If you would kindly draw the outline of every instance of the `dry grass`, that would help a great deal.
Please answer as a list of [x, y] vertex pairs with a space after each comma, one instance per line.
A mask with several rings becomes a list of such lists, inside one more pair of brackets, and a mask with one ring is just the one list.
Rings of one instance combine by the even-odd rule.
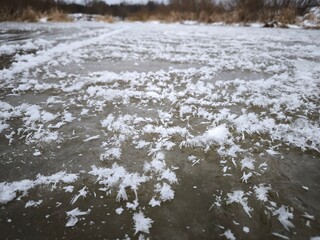
[[287, 9], [283, 9], [277, 17], [277, 18], [275, 19], [284, 24], [291, 24], [296, 22], [297, 12], [297, 10], [292, 8], [285, 8]]
[[165, 15], [161, 15], [160, 17], [156, 16], [155, 15], [153, 19], [151, 16], [152, 20], [159, 20], [165, 22], [172, 23], [170, 22], [192, 21], [196, 21], [204, 23], [212, 23], [219, 22], [232, 23], [239, 22], [239, 15], [236, 11], [230, 12], [218, 12], [210, 13], [203, 11], [199, 13], [189, 12], [183, 12], [171, 11], [169, 14]]
[[47, 17], [48, 21], [55, 22], [70, 22], [74, 20], [65, 13], [57, 9], [54, 9], [48, 12], [43, 14], [43, 17]]
[[18, 9], [14, 12], [7, 12], [5, 15], [1, 10], [0, 13], [1, 14], [0, 19], [2, 21], [8, 21], [29, 22], [35, 22], [39, 21], [40, 18], [47, 18], [49, 22], [50, 21], [59, 22], [69, 22], [73, 20], [68, 15], [63, 12], [56, 9], [54, 9], [44, 13], [37, 11], [30, 7], [25, 8], [27, 9]]
[[306, 14], [303, 18], [303, 20], [314, 21], [314, 22], [318, 20], [318, 19], [317, 15], [311, 12], [311, 13]]
[[132, 14], [130, 14], [126, 19], [126, 20], [131, 21], [143, 21], [141, 22], [149, 21], [150, 19], [150, 14], [148, 12], [144, 11], [142, 11]]
[[178, 22], [190, 20], [191, 21], [197, 21], [198, 19], [197, 15], [195, 13], [189, 12], [184, 12], [172, 11], [162, 20], [165, 22]]
[[273, 10], [269, 10], [261, 11], [258, 16], [258, 21], [263, 22], [278, 22], [282, 24], [283, 25], [287, 24], [291, 24], [296, 23], [297, 13], [296, 9], [292, 8], [284, 8], [286, 9], [278, 10], [279, 11]]
[[108, 15], [100, 15], [95, 17], [95, 21], [110, 23], [113, 23], [114, 22], [114, 18], [112, 16]]
[[37, 22], [39, 18], [40, 14], [38, 13], [30, 7], [26, 8], [28, 9], [23, 10], [21, 15], [18, 19], [18, 21], [35, 22]]
[[194, 12], [180, 11], [170, 11], [169, 13], [161, 14], [151, 14], [147, 12], [139, 12], [128, 16], [126, 20], [131, 21], [145, 21], [156, 20], [168, 23], [176, 22], [189, 21], [196, 21], [204, 23], [210, 23], [223, 22], [227, 24], [239, 23], [245, 25], [249, 23], [256, 22], [260, 22], [265, 23], [265, 26], [285, 28], [287, 27], [287, 24], [293, 24], [297, 22], [297, 10], [293, 8], [286, 8], [278, 10], [272, 9], [263, 9], [256, 12], [249, 12], [249, 10], [244, 8], [238, 8], [231, 11], [215, 11], [213, 12], [201, 11], [198, 13]]
[[[156, 10], [151, 10], [145, 7], [137, 11], [128, 11], [122, 16], [128, 21], [145, 21], [156, 20], [164, 22], [170, 22], [195, 21], [207, 23], [223, 22], [229, 24], [236, 23], [240, 23], [244, 24], [252, 22], [272, 23], [276, 22], [277, 27], [285, 26], [288, 24], [293, 24], [297, 22], [296, 18], [298, 14], [298, 9], [291, 7], [268, 7], [258, 4], [251, 4], [247, 5], [239, 4], [239, 5], [229, 10], [216, 6], [209, 5], [196, 9], [191, 8], [182, 10], [173, 6], [163, 7]], [[8, 4], [7, 8], [0, 8], [0, 21], [24, 21], [33, 22], [37, 21], [41, 18], [46, 18], [50, 21], [59, 22], [69, 22], [73, 20], [64, 12], [55, 8], [46, 12], [41, 12], [42, 10], [37, 11], [30, 7], [21, 7], [13, 8], [14, 2], [10, 5]], [[115, 18], [110, 15], [103, 15], [95, 17], [95, 21], [113, 23]], [[309, 19], [312, 20], [316, 17], [310, 13]], [[256, 0], [249, 0], [247, 1], [255, 3]]]

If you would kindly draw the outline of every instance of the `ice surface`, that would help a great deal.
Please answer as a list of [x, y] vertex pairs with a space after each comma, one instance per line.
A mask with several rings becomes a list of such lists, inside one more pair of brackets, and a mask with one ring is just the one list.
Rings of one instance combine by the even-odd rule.
[[[1, 178], [0, 189], [1, 219], [13, 219], [3, 233], [8, 239], [19, 224], [23, 232], [39, 233], [35, 223], [39, 215], [50, 216], [38, 226], [48, 236], [50, 221], [58, 226], [56, 238], [73, 238], [69, 235], [83, 230], [84, 237], [121, 239], [130, 237], [167, 239], [176, 236], [181, 239], [235, 238], [264, 238], [283, 237], [310, 238], [318, 234], [319, 204], [318, 177], [320, 144], [319, 105], [320, 57], [319, 32], [290, 29], [270, 29], [197, 25], [138, 23], [120, 23], [108, 24], [83, 22], [59, 24], [45, 23], [27, 24], [1, 23], [1, 33], [19, 36], [10, 42], [1, 37], [0, 58], [10, 60], [0, 65], [0, 150]], [[14, 218], [27, 209], [26, 218]], [[74, 227], [64, 235], [62, 227]], [[29, 216], [38, 213], [35, 221]], [[17, 238], [25, 238], [16, 231]], [[94, 233], [91, 226], [97, 226]]]

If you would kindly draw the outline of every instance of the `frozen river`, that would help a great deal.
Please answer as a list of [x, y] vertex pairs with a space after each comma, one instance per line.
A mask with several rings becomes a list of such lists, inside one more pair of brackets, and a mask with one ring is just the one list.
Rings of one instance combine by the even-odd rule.
[[80, 22], [63, 24], [43, 23], [0, 23], [0, 230], [2, 239], [257, 239], [320, 239], [320, 231], [320, 32], [296, 29], [272, 29], [194, 25], [143, 23], [120, 23], [110, 24]]

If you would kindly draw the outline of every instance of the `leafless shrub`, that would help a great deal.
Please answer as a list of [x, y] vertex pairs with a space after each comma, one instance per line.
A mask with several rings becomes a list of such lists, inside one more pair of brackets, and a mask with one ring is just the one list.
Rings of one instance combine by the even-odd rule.
[[48, 21], [57, 22], [68, 22], [72, 21], [72, 18], [70, 17], [65, 13], [57, 9], [53, 9], [48, 12], [43, 14], [43, 16], [47, 17]]
[[150, 16], [150, 14], [147, 10], [143, 9], [139, 11], [128, 15], [126, 19], [129, 21], [148, 21]]
[[17, 19], [20, 21], [34, 22], [38, 21], [39, 17], [39, 13], [38, 13], [33, 9], [30, 7], [26, 8], [28, 9], [23, 10], [21, 16]]
[[113, 23], [114, 22], [114, 18], [112, 16], [108, 15], [98, 15], [100, 16], [96, 16], [95, 19], [97, 21], [109, 23]]
[[136, 4], [132, 5], [124, 3], [117, 5], [107, 5], [104, 1], [90, 0], [86, 0], [85, 6], [60, 0], [0, 0], [0, 21], [34, 21], [45, 12], [50, 21], [71, 21], [65, 13], [75, 13], [98, 14], [105, 16], [98, 19], [100, 21], [113, 22], [112, 18], [107, 16], [118, 17], [123, 20], [134, 21], [139, 21], [158, 20], [168, 22], [177, 22], [187, 20], [199, 21], [207, 23], [220, 22], [232, 23], [239, 22], [245, 24], [249, 22], [271, 22], [275, 21], [287, 24], [294, 23], [297, 15], [304, 15], [310, 7], [319, 4], [319, 0], [229, 0], [227, 5], [224, 1], [204, 0], [169, 0], [169, 5], [161, 4], [150, 1], [145, 5], [141, 4]]

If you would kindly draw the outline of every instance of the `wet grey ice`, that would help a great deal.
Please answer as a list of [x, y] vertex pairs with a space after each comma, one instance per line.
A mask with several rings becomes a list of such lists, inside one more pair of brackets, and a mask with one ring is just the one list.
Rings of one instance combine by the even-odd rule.
[[320, 87], [320, 54], [319, 31], [200, 26], [187, 26], [176, 24], [132, 23], [104, 24], [83, 22], [66, 24], [1, 24], [0, 109], [0, 228], [4, 238], [90, 238], [215, 239], [220, 237], [230, 239], [269, 239], [273, 238], [308, 239], [320, 235], [319, 219], [320, 147], [319, 105]]

